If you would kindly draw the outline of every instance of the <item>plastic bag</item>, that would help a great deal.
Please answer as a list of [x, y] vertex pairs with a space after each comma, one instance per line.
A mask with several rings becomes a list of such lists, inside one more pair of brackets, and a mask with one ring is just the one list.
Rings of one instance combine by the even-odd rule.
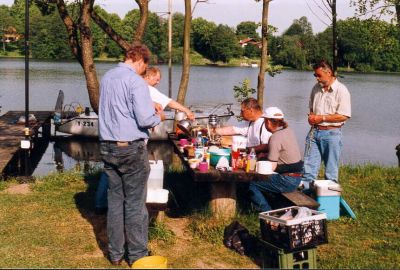
[[234, 221], [226, 227], [225, 226], [224, 233], [224, 237], [223, 242], [225, 246], [234, 250], [242, 255], [249, 254], [255, 249], [256, 243], [256, 238], [250, 235], [248, 230], [237, 221]]

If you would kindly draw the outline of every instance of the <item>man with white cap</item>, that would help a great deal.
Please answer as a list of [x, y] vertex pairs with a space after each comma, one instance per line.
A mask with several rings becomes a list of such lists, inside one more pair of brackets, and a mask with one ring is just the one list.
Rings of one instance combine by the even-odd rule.
[[272, 133], [269, 142], [267, 152], [267, 160], [271, 162], [272, 168], [277, 174], [273, 174], [265, 181], [256, 181], [250, 182], [249, 188], [252, 201], [258, 211], [268, 211], [272, 209], [266, 198], [264, 197], [263, 192], [278, 193], [287, 192], [291, 192], [297, 189], [301, 181], [301, 173], [303, 168], [303, 164], [300, 152], [295, 135], [293, 131], [284, 120], [284, 114], [278, 107], [270, 107], [264, 110], [263, 116], [267, 130]]

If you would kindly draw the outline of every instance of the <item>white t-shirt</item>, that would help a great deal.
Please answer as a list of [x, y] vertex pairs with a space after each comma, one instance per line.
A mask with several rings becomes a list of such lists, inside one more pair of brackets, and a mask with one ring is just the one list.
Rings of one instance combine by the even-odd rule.
[[270, 138], [272, 134], [266, 129], [264, 122], [264, 118], [260, 116], [260, 118], [253, 122], [244, 122], [243, 125], [238, 126], [234, 126], [233, 128], [236, 134], [240, 134], [247, 137], [247, 147], [253, 147], [262, 144], [268, 144]]
[[154, 87], [149, 85], [148, 88], [149, 88], [150, 96], [153, 102], [155, 102], [161, 104], [162, 108], [165, 109], [165, 108], [171, 100], [172, 99], [162, 93]]

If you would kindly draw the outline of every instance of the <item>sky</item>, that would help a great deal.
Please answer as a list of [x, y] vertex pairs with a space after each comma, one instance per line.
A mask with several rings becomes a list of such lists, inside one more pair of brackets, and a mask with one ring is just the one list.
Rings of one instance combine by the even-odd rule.
[[[274, 0], [270, 2], [269, 13], [269, 24], [278, 28], [278, 34], [282, 34], [294, 21], [305, 15], [311, 24], [314, 33], [323, 32], [330, 22], [327, 16], [323, 12], [320, 7], [323, 7], [322, 0]], [[240, 22], [247, 21], [260, 22], [262, 14], [262, 1], [258, 2], [254, 0], [208, 0], [208, 3], [198, 3], [195, 8], [194, 13], [194, 18], [201, 17], [209, 21], [212, 21], [218, 24], [225, 24], [235, 28]], [[128, 11], [139, 8], [134, 0], [96, 0], [95, 4], [99, 5], [110, 13], [117, 13], [122, 19]], [[349, 6], [349, 0], [337, 0], [337, 9], [338, 19], [344, 19], [354, 15], [354, 8]], [[149, 6], [151, 12], [160, 12], [159, 15], [168, 12], [168, 0], [151, 0]], [[184, 0], [172, 0], [172, 12], [179, 12], [184, 13]], [[15, 0], [0, 0], [0, 4], [5, 4], [10, 6]], [[192, 0], [192, 8], [193, 8], [195, 0]]]

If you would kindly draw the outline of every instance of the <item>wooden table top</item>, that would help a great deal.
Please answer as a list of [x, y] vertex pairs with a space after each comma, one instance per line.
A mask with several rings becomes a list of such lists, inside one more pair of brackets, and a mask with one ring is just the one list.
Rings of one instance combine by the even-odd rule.
[[221, 171], [216, 169], [212, 165], [207, 172], [201, 172], [197, 169], [190, 168], [187, 158], [179, 149], [179, 142], [174, 133], [170, 133], [168, 136], [169, 140], [173, 143], [175, 151], [178, 155], [187, 169], [193, 177], [194, 181], [201, 182], [241, 182], [260, 181], [264, 181], [269, 179], [270, 175], [265, 175], [253, 172], [246, 172], [242, 168], [234, 171]]

